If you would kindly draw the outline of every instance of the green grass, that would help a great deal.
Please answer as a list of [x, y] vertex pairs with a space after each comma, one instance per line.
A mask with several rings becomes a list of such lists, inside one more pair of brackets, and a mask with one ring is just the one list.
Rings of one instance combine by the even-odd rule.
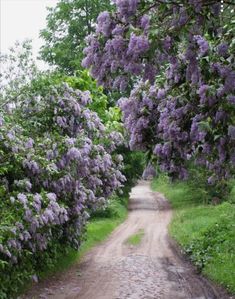
[[131, 245], [136, 246], [140, 244], [143, 238], [144, 234], [144, 230], [143, 229], [139, 230], [136, 234], [134, 234], [127, 239], [126, 242], [127, 244]]
[[116, 209], [117, 214], [111, 218], [96, 218], [91, 221], [88, 225], [87, 230], [87, 239], [82, 245], [78, 254], [79, 257], [83, 256], [88, 250], [97, 244], [106, 239], [115, 228], [126, 219], [127, 212], [126, 208], [122, 205], [117, 202], [114, 204]]
[[235, 191], [235, 186], [229, 196], [230, 201], [216, 206], [208, 205], [203, 204], [203, 195], [204, 191], [185, 182], [173, 183], [169, 183], [166, 177], [162, 177], [153, 180], [152, 188], [162, 193], [168, 198], [171, 203], [172, 207], [175, 211], [174, 216], [169, 228], [170, 234], [183, 248], [198, 268], [207, 276], [211, 279], [227, 288], [230, 292], [235, 293], [235, 213], [234, 197]]

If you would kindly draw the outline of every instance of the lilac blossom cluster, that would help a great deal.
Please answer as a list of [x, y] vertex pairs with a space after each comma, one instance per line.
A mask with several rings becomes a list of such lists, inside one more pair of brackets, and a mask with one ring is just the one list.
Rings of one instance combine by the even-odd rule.
[[[36, 253], [38, 251], [46, 250], [49, 244], [56, 240], [74, 247], [78, 248], [80, 244], [85, 225], [91, 211], [104, 206], [111, 195], [122, 186], [125, 178], [122, 174], [122, 157], [115, 153], [115, 148], [123, 143], [122, 135], [117, 132], [108, 133], [96, 113], [90, 110], [87, 106], [91, 101], [89, 93], [71, 89], [66, 84], [52, 90], [48, 96], [40, 101], [40, 105], [35, 105], [35, 99], [23, 104], [19, 110], [23, 111], [25, 121], [23, 125], [16, 124], [7, 117], [0, 117], [0, 135], [1, 157], [2, 164], [1, 169], [1, 194], [3, 194], [5, 206], [14, 216], [10, 221], [0, 228], [0, 260], [13, 264], [17, 263], [26, 252]], [[34, 129], [27, 127], [27, 118], [36, 120]], [[28, 132], [35, 130], [33, 136]]]
[[109, 31], [106, 35], [102, 33], [102, 22], [97, 23], [97, 33], [88, 37], [88, 45], [84, 52], [86, 56], [83, 62], [83, 66], [90, 69], [91, 74], [101, 84], [108, 88], [119, 89], [121, 93], [126, 93], [127, 97], [120, 99], [119, 104], [123, 112], [123, 119], [130, 136], [130, 148], [150, 151], [154, 160], [157, 160], [162, 170], [184, 179], [188, 176], [187, 169], [188, 161], [192, 161], [206, 168], [208, 172], [208, 183], [213, 184], [221, 180], [226, 180], [234, 174], [235, 158], [235, 56], [235, 45], [231, 42], [234, 37], [234, 31], [230, 30], [223, 24], [225, 17], [221, 18], [220, 2], [214, 0], [209, 3], [198, 0], [184, 1], [179, 6], [176, 1], [164, 6], [161, 2], [124, 0], [115, 2], [117, 11], [109, 15]]

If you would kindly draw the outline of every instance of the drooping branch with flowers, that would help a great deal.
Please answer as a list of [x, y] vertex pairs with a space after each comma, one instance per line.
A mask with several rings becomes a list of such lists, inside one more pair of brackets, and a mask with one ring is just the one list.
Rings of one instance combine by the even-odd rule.
[[189, 163], [194, 163], [203, 167], [208, 170], [208, 184], [214, 184], [224, 181], [234, 174], [235, 156], [235, 33], [234, 5], [230, 2], [210, 1], [191, 0], [186, 1], [115, 0], [116, 11], [112, 13], [106, 12], [101, 13], [97, 20], [97, 28], [96, 33], [88, 37], [83, 66], [89, 68], [92, 75], [99, 83], [107, 88], [119, 90], [125, 96], [118, 102], [123, 112], [123, 119], [130, 136], [130, 145], [132, 149], [141, 149], [148, 152], [152, 160], [157, 161], [160, 168], [174, 177], [187, 178]]

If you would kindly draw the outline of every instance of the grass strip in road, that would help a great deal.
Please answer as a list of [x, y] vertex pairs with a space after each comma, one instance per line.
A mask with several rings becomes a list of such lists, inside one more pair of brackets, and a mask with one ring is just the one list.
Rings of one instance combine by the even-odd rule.
[[126, 240], [126, 244], [135, 246], [139, 245], [142, 241], [144, 234], [144, 230], [142, 229], [140, 230], [135, 234], [134, 234], [131, 236]]
[[202, 191], [197, 189], [186, 182], [182, 182], [170, 183], [166, 177], [161, 176], [153, 181], [152, 186], [153, 190], [163, 193], [170, 202], [174, 211], [174, 216], [169, 228], [170, 234], [182, 247], [184, 252], [188, 254], [193, 262], [206, 276], [225, 287], [231, 292], [235, 294], [235, 206], [232, 198], [235, 193], [234, 187], [230, 195], [231, 202], [225, 202], [219, 205], [214, 206], [207, 204], [202, 204], [203, 199], [199, 200]]

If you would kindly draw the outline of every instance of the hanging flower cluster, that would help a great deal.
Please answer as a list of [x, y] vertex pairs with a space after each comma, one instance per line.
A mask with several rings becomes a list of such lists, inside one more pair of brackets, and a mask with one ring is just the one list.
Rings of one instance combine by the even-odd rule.
[[[235, 156], [235, 49], [233, 24], [235, 16], [230, 12], [232, 3], [224, 1], [226, 8], [222, 14], [220, 1], [203, 1], [199, 0], [183, 1], [115, 0], [116, 12], [110, 13], [105, 12], [105, 18], [98, 18], [97, 30], [96, 34], [89, 36], [87, 41], [88, 45], [84, 51], [86, 56], [82, 64], [89, 69], [94, 78], [101, 84], [112, 89], [116, 88], [128, 95], [120, 100], [119, 104], [123, 112], [124, 123], [130, 134], [130, 146], [134, 149], [142, 149], [151, 153], [153, 159], [157, 160], [162, 170], [166, 171], [175, 177], [188, 178], [187, 167], [190, 160], [208, 169], [208, 183], [213, 184], [222, 179], [228, 179], [234, 172]], [[103, 26], [105, 21], [106, 26], [104, 35]]]
[[[71, 89], [66, 85], [52, 89], [47, 98], [36, 98], [24, 102], [18, 111], [11, 115], [1, 116], [0, 121], [1, 186], [0, 190], [1, 198], [1, 217], [4, 221], [0, 227], [0, 260], [12, 263], [17, 263], [25, 252], [35, 253], [46, 249], [53, 240], [58, 240], [75, 248], [79, 247], [85, 224], [90, 212], [99, 207], [104, 206], [110, 196], [116, 190], [121, 187], [125, 179], [121, 172], [122, 168], [122, 157], [115, 153], [115, 148], [123, 143], [122, 134], [115, 132], [107, 133], [97, 114], [86, 107], [91, 101], [89, 93]], [[19, 122], [14, 123], [12, 118], [17, 116], [20, 112]], [[4, 217], [10, 214], [12, 217]]]

